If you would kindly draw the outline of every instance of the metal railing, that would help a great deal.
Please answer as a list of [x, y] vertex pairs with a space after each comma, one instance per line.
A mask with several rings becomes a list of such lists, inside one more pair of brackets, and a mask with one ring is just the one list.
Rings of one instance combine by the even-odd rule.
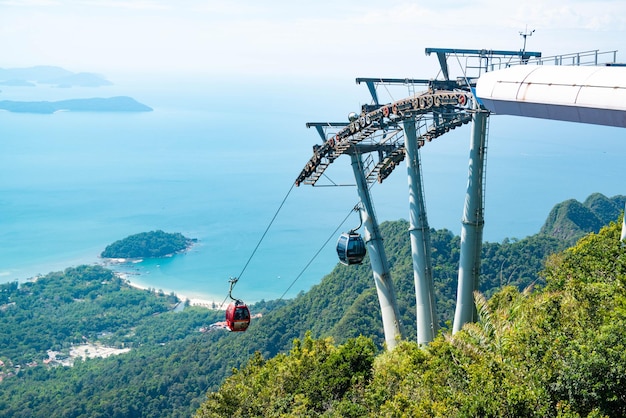
[[543, 65], [555, 65], [578, 66], [593, 66], [611, 64], [616, 63], [617, 54], [617, 50], [600, 52], [599, 50], [592, 50], [590, 51], [586, 51], [552, 56], [550, 57], [533, 57], [528, 60], [528, 64]]
[[477, 78], [483, 73], [507, 68], [519, 65], [551, 65], [574, 66], [588, 66], [617, 65], [617, 50], [609, 51], [590, 50], [581, 52], [562, 54], [548, 57], [524, 56], [522, 52], [520, 57], [506, 57], [506, 59], [498, 57], [473, 56], [469, 56], [466, 60], [465, 67], [465, 71], [469, 78]]

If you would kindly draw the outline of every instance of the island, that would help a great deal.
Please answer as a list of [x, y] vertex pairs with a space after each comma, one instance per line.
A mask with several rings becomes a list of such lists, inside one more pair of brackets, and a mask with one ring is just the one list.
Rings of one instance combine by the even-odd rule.
[[188, 250], [198, 240], [188, 238], [179, 233], [167, 233], [161, 230], [156, 230], [132, 235], [108, 245], [101, 254], [101, 258], [116, 259], [160, 258], [170, 256]]
[[83, 72], [75, 73], [60, 67], [39, 65], [41, 66], [37, 66], [24, 68], [0, 68], [0, 85], [13, 86], [30, 86], [34, 87], [40, 84], [55, 86], [61, 88], [68, 88], [76, 86], [81, 87], [95, 87], [108, 86], [113, 84], [102, 75], [88, 72]]
[[18, 101], [6, 100], [0, 101], [0, 109], [20, 113], [30, 113], [49, 114], [60, 111], [97, 112], [148, 112], [154, 110], [150, 107], [141, 103], [130, 97], [124, 96], [118, 96], [110, 98], [99, 98], [73, 99], [57, 101]]

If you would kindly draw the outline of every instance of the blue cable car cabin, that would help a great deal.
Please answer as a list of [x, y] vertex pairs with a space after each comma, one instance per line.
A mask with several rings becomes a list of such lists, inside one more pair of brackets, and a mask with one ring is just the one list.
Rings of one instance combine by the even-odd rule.
[[340, 262], [345, 265], [349, 265], [360, 264], [365, 256], [366, 252], [365, 244], [360, 234], [353, 231], [347, 233], [343, 233], [339, 238], [337, 244], [337, 251]]
[[237, 332], [246, 331], [250, 323], [250, 313], [248, 307], [241, 300], [237, 300], [234, 302], [229, 304], [226, 310], [226, 324], [230, 331]]

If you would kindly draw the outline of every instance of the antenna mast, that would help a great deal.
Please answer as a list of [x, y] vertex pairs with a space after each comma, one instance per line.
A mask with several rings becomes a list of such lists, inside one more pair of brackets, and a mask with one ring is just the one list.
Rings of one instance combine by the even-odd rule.
[[526, 49], [526, 45], [527, 37], [530, 37], [535, 31], [535, 29], [529, 32], [527, 26], [526, 27], [525, 31], [521, 32], [520, 30], [519, 35], [523, 37], [523, 45], [522, 54], [524, 53]]

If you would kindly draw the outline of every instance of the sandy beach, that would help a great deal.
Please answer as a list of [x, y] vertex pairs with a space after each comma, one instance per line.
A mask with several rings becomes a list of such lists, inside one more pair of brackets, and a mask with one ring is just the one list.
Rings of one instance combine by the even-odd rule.
[[[191, 306], [197, 306], [215, 310], [225, 310], [228, 304], [227, 300], [222, 307], [221, 304], [223, 300], [210, 300], [206, 298], [186, 295], [169, 289], [162, 289], [164, 293], [168, 294], [173, 293], [184, 303], [188, 300]], [[119, 272], [115, 272], [116, 276], [122, 279], [130, 286], [137, 289], [146, 290], [152, 289], [152, 287], [131, 280], [128, 274]], [[119, 262], [129, 262], [127, 260]], [[118, 260], [124, 260], [123, 258]]]

